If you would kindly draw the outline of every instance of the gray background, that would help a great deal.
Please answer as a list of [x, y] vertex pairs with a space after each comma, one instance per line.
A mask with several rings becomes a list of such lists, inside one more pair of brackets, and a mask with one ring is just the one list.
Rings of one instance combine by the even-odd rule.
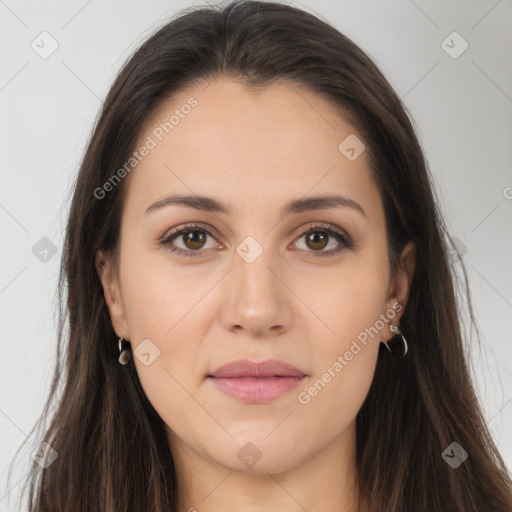
[[[32, 1], [0, 0], [0, 52], [1, 152], [0, 224], [2, 243], [0, 266], [1, 357], [0, 369], [0, 511], [13, 510], [20, 479], [28, 466], [32, 445], [24, 450], [8, 489], [6, 483], [8, 463], [41, 412], [53, 369], [56, 332], [53, 298], [68, 206], [68, 194], [96, 115], [118, 69], [140, 42], [181, 8], [199, 3], [167, 0], [123, 1]], [[434, 176], [435, 187], [451, 233], [464, 256], [483, 345], [472, 350], [473, 372], [488, 424], [508, 467], [512, 469], [512, 350], [510, 322], [512, 311], [512, 58], [512, 0], [450, 1], [405, 0], [389, 1], [308, 0], [287, 3], [301, 7], [331, 22], [370, 55], [393, 85], [411, 113]], [[51, 48], [49, 36], [38, 36], [46, 30], [59, 46], [49, 58], [42, 58], [30, 45]], [[39, 244], [44, 236], [56, 247], [56, 254], [48, 253], [46, 263]], [[450, 36], [456, 30], [470, 46], [455, 59], [446, 51], [459, 52], [462, 42]]]

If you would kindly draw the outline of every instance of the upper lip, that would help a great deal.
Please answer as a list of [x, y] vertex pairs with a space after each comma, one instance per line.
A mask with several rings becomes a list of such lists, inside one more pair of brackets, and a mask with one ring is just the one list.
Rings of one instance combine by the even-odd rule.
[[260, 362], [255, 362], [245, 359], [240, 359], [226, 364], [220, 367], [207, 377], [224, 378], [249, 377], [272, 377], [276, 376], [291, 377], [304, 377], [306, 374], [295, 367], [289, 364], [279, 360], [272, 359]]

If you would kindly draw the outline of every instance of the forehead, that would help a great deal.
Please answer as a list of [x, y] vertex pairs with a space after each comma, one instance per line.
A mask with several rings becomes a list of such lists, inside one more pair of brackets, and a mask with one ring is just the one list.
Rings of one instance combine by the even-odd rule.
[[354, 160], [350, 160], [343, 151], [346, 145], [344, 141], [362, 141], [362, 136], [334, 104], [322, 97], [298, 85], [287, 82], [278, 82], [261, 89], [253, 90], [234, 80], [222, 78], [207, 84], [182, 90], [169, 99], [149, 118], [139, 136], [136, 148], [151, 146], [129, 177], [126, 201], [147, 207], [150, 200], [155, 201], [172, 192], [215, 196], [227, 203], [233, 204], [236, 212], [243, 206], [249, 208], [256, 200], [262, 206], [261, 201], [267, 197], [269, 207], [275, 204], [279, 208], [292, 197], [302, 197], [310, 193], [314, 194], [338, 192], [352, 197], [360, 202], [378, 201], [378, 192], [372, 179], [365, 150]]

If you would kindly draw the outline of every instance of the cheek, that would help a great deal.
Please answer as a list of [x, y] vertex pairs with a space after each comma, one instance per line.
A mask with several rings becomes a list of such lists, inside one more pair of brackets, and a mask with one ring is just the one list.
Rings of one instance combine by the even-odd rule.
[[334, 437], [354, 420], [366, 397], [371, 385], [379, 351], [379, 331], [375, 327], [382, 310], [384, 292], [378, 287], [347, 287], [330, 295], [326, 304], [333, 304], [325, 314], [326, 322], [333, 332], [322, 335], [316, 336], [315, 348], [312, 354], [314, 362], [314, 371], [298, 392], [297, 401], [306, 414], [305, 419], [313, 432], [317, 432], [320, 437], [317, 442], [321, 442], [321, 436]]
[[388, 283], [387, 267], [380, 261], [376, 260], [372, 262], [367, 261], [339, 269], [335, 278], [331, 275], [329, 280], [316, 288], [317, 292], [312, 294], [310, 290], [306, 301], [319, 320], [317, 324], [317, 338], [331, 357], [333, 352], [348, 350], [352, 340], [358, 340], [363, 343], [378, 340], [379, 336], [377, 332], [382, 328], [382, 322], [378, 321], [385, 307]]
[[197, 282], [195, 285], [180, 272], [176, 271], [159, 253], [165, 249], [147, 250], [133, 251], [125, 255], [121, 268], [121, 275], [123, 302], [126, 319], [130, 333], [135, 340], [154, 337], [155, 341], [169, 338], [179, 323], [187, 314], [197, 300]]
[[157, 410], [172, 410], [178, 413], [190, 400], [190, 396], [184, 391], [184, 387], [188, 389], [198, 376], [193, 372], [200, 367], [201, 349], [200, 340], [204, 337], [203, 326], [194, 311], [194, 307], [211, 285], [194, 283], [190, 277], [186, 277], [181, 273], [169, 270], [169, 265], [163, 265], [154, 258], [134, 251], [126, 256], [121, 267], [121, 278], [124, 310], [137, 372], [142, 386], [148, 398]]
[[300, 403], [313, 405], [310, 410], [332, 410], [339, 423], [353, 417], [361, 406], [370, 387], [377, 359], [383, 325], [380, 315], [384, 312], [384, 308], [388, 282], [387, 269], [382, 261], [376, 259], [372, 264], [368, 262], [340, 271], [335, 286], [323, 286], [315, 296], [310, 295], [308, 303], [322, 321], [317, 323], [314, 354], [315, 372], [302, 389], [304, 396]]

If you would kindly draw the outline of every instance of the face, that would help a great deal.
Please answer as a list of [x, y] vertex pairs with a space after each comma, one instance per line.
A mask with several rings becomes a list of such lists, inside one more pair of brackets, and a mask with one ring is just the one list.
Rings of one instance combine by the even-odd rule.
[[[118, 279], [113, 273], [109, 262], [98, 252], [97, 266], [116, 333], [130, 341], [136, 369], [146, 395], [167, 426], [171, 450], [184, 446], [199, 457], [235, 470], [278, 473], [296, 467], [328, 448], [354, 430], [355, 418], [369, 390], [378, 355], [379, 341], [393, 337], [388, 325], [399, 323], [400, 305], [405, 306], [412, 269], [392, 279], [389, 272], [384, 211], [378, 188], [372, 179], [365, 150], [347, 150], [360, 135], [326, 100], [295, 85], [276, 83], [257, 93], [235, 81], [220, 78], [209, 85], [182, 91], [152, 116], [135, 149], [150, 148], [128, 176], [122, 220]], [[257, 366], [237, 366], [223, 374], [216, 371], [224, 364], [240, 360], [256, 363], [274, 359], [282, 363], [266, 366], [259, 375]], [[193, 201], [165, 202], [171, 196], [191, 196]], [[328, 196], [341, 196], [336, 201], [308, 201]], [[352, 144], [339, 145], [350, 135]], [[296, 369], [288, 372], [282, 362]]]

